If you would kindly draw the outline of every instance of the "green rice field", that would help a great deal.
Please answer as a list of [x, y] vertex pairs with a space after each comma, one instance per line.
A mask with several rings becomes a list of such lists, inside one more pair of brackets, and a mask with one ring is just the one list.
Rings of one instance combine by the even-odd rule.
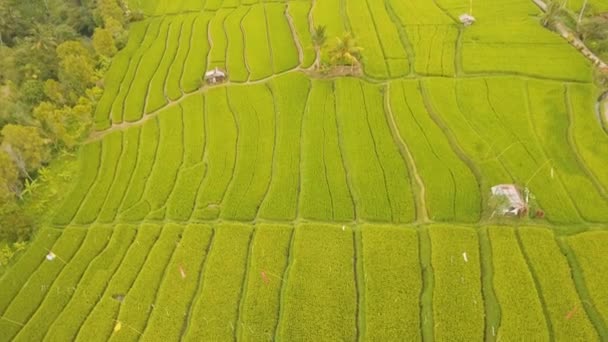
[[[457, 17], [471, 8], [465, 0], [128, 0], [129, 7], [142, 10], [146, 18], [131, 25], [128, 44], [114, 58], [104, 81], [104, 92], [94, 114], [95, 131], [78, 152], [78, 176], [52, 214], [52, 222], [38, 231], [28, 250], [0, 277], [0, 341], [569, 341], [608, 341], [608, 135], [595, 111], [599, 90], [594, 84], [591, 63], [561, 37], [539, 25], [540, 10], [529, 0], [499, 0], [474, 3], [475, 25], [464, 28]], [[343, 32], [351, 32], [363, 49], [361, 77], [317, 77], [311, 69], [316, 58], [311, 33], [316, 25], [325, 25], [330, 46]], [[542, 218], [501, 218], [490, 211], [492, 185], [513, 184], [528, 188]], [[229, 81], [215, 86], [203, 85], [202, 75], [215, 67], [227, 70]], [[582, 1], [568, 4], [576, 10]]]

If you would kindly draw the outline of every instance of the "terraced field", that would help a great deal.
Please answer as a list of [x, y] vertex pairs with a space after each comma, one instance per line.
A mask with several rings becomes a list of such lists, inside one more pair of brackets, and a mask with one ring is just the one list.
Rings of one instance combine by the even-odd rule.
[[[80, 174], [64, 202], [58, 204], [52, 225], [39, 231], [33, 245], [0, 280], [0, 341], [192, 340], [375, 341], [478, 341], [483, 340], [590, 341], [608, 340], [608, 171], [608, 136], [597, 120], [591, 64], [566, 42], [537, 23], [538, 9], [530, 0], [504, 0], [475, 4], [476, 25], [463, 28], [456, 17], [469, 9], [469, 1], [327, 0], [260, 1], [252, 0], [130, 0], [130, 7], [143, 9], [146, 19], [132, 25], [128, 45], [115, 57], [105, 80], [105, 91], [95, 113], [96, 130], [79, 152]], [[325, 24], [330, 40], [349, 30], [363, 48], [363, 77], [318, 78], [310, 71], [315, 58], [311, 29]], [[527, 187], [545, 215], [543, 219], [508, 220], [489, 216], [490, 187], [505, 182]], [[216, 66], [228, 71], [230, 81], [217, 86], [202, 85], [201, 75]], [[50, 250], [58, 256], [53, 262], [45, 259]]]

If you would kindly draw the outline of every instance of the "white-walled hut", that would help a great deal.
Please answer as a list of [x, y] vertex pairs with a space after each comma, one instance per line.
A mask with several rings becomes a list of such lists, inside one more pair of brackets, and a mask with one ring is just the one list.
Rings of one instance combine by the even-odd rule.
[[501, 211], [499, 213], [505, 216], [517, 216], [525, 212], [526, 207], [526, 203], [523, 198], [520, 192], [515, 185], [511, 184], [501, 184], [495, 186], [491, 188], [492, 195], [505, 198], [506, 202], [497, 210]]
[[476, 21], [475, 17], [470, 14], [466, 13], [465, 13], [459, 16], [459, 18], [460, 22], [466, 27], [470, 26], [476, 22]]
[[226, 81], [228, 77], [226, 72], [217, 67], [212, 70], [206, 72], [204, 76], [204, 79], [206, 83], [211, 85], [218, 84], [222, 83]]

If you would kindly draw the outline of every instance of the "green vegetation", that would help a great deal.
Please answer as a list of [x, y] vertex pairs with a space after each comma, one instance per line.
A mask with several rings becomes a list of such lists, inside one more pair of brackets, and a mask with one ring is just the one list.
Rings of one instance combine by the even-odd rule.
[[387, 340], [398, 339], [417, 340], [421, 339], [420, 324], [420, 310], [419, 295], [422, 289], [421, 270], [419, 259], [417, 235], [415, 231], [407, 229], [365, 226], [361, 234], [364, 278], [364, 285], [362, 289], [365, 299], [365, 305], [362, 309], [365, 313], [365, 330], [363, 338], [370, 340]]
[[[607, 83], [575, 37], [605, 58], [606, 22], [602, 0], [549, 1], [546, 13], [529, 0], [474, 2], [455, 0], [294, 0], [261, 2], [257, 0], [36, 0], [30, 1], [0, 0], [0, 341], [86, 341], [365, 340], [494, 341], [498, 340], [601, 341], [608, 339], [607, 281], [608, 147], [602, 89]], [[494, 195], [499, 184], [513, 185], [520, 195]], [[460, 22], [463, 12], [476, 16], [472, 26]]]
[[483, 300], [481, 288], [480, 260], [477, 233], [471, 229], [442, 225], [429, 228], [429, 234], [431, 242], [431, 263], [434, 273], [433, 304], [434, 337], [438, 340], [478, 341], [484, 338], [484, 317]]

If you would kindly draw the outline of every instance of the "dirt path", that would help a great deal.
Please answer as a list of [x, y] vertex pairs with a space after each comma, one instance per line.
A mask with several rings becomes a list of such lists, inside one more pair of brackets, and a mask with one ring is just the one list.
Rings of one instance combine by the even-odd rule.
[[[587, 58], [597, 67], [601, 69], [608, 68], [608, 64], [601, 60], [597, 55], [587, 48], [583, 41], [577, 38], [575, 34], [561, 22], [556, 22], [555, 28], [562, 38], [566, 40], [574, 47], [578, 50]], [[531, 0], [545, 13], [547, 9], [547, 4], [541, 0]]]
[[288, 4], [285, 9], [285, 10], [284, 14], [288, 22], [292, 36], [298, 52], [299, 60], [299, 65], [302, 65], [304, 61], [304, 53], [303, 48], [297, 34], [294, 22], [292, 17], [290, 13], [289, 12], [289, 4]]
[[390, 83], [386, 83], [385, 107], [385, 111], [390, 129], [400, 148], [407, 160], [407, 165], [410, 175], [414, 177], [416, 187], [413, 189], [416, 194], [416, 213], [417, 221], [422, 222], [429, 222], [428, 211], [427, 212], [426, 201], [425, 186], [419, 174], [413, 157], [407, 145], [398, 130], [390, 104]]

